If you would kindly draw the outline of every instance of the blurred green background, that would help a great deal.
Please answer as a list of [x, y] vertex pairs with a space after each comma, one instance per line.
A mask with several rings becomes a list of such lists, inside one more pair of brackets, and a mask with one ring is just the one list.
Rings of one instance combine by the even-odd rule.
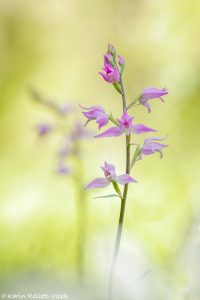
[[[196, 280], [199, 275], [198, 255], [199, 245], [198, 240], [200, 233], [198, 229], [200, 205], [199, 201], [200, 103], [199, 99], [200, 85], [200, 0], [167, 0], [163, 1], [153, 0], [96, 1], [88, 0], [0, 0], [0, 7], [0, 152], [0, 278], [2, 289], [5, 284], [9, 287], [14, 284], [16, 276], [22, 276], [20, 287], [29, 274], [34, 274], [76, 282], [76, 196], [72, 180], [56, 176], [53, 170], [55, 159], [56, 140], [52, 138], [39, 140], [34, 129], [36, 123], [48, 117], [45, 110], [34, 104], [27, 90], [28, 86], [34, 86], [47, 96], [87, 106], [98, 104], [120, 117], [121, 111], [121, 102], [120, 95], [98, 75], [103, 63], [102, 55], [106, 51], [108, 42], [114, 43], [118, 53], [125, 57], [126, 65], [124, 75], [125, 89], [129, 100], [140, 93], [145, 86], [167, 87], [170, 92], [165, 104], [159, 101], [151, 101], [152, 113], [148, 115], [144, 107], [137, 107], [133, 113], [137, 122], [142, 122], [158, 130], [158, 136], [169, 134], [168, 140], [169, 146], [164, 152], [164, 159], [160, 161], [158, 155], [146, 157], [135, 166], [133, 176], [140, 182], [131, 186], [126, 210], [125, 227], [119, 264], [124, 278], [130, 278], [123, 281], [119, 275], [120, 290], [130, 291], [139, 299], [200, 299], [200, 291]], [[119, 202], [115, 199], [92, 199], [96, 196], [109, 193], [109, 187], [107, 191], [91, 191], [88, 195], [88, 228], [85, 259], [85, 279], [92, 287], [96, 284], [106, 290], [109, 268], [119, 212]], [[116, 139], [88, 140], [85, 145], [86, 153], [84, 158], [85, 172], [85, 183], [101, 175], [100, 167], [105, 160], [116, 165], [119, 174], [124, 170], [124, 151], [123, 138]], [[148, 270], [148, 274], [135, 285], [134, 281]], [[150, 289], [154, 298], [141, 292]], [[96, 126], [92, 123], [87, 125], [96, 132]], [[141, 256], [142, 264], [138, 263], [137, 255]], [[77, 116], [84, 121], [80, 111]]]

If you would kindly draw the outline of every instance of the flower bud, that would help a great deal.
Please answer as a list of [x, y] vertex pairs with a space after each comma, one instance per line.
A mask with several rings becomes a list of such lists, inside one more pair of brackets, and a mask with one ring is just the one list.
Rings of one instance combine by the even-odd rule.
[[125, 64], [125, 60], [119, 55], [118, 56], [118, 63], [121, 67], [122, 66]]
[[116, 53], [116, 51], [113, 45], [109, 44], [108, 45], [108, 51], [111, 55], [115, 55]]

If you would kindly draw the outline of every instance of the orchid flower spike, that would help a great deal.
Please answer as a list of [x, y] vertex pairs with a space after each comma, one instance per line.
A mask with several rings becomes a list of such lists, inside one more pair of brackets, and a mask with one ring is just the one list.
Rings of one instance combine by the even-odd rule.
[[163, 156], [162, 149], [167, 147], [169, 145], [159, 143], [155, 141], [157, 141], [164, 140], [167, 136], [163, 137], [165, 138], [152, 137], [146, 138], [144, 141], [144, 143], [141, 149], [140, 156], [139, 154], [138, 160], [142, 159], [142, 155], [150, 155], [156, 153], [154, 152], [159, 152], [160, 154], [160, 158], [164, 157]]
[[148, 101], [154, 99], [158, 98], [162, 100], [164, 103], [164, 99], [163, 101], [162, 96], [169, 94], [166, 88], [160, 89], [155, 88], [151, 87], [147, 87], [146, 89], [145, 87], [142, 93], [140, 98], [139, 99], [140, 104], [146, 107], [148, 111], [149, 114], [151, 111], [150, 104], [149, 106]]
[[104, 79], [106, 81], [113, 84], [116, 83], [118, 83], [120, 78], [120, 73], [116, 64], [115, 58], [116, 54], [115, 48], [111, 45], [108, 46], [108, 51], [104, 56], [104, 63], [103, 72], [99, 72], [99, 73]]
[[123, 174], [118, 176], [116, 175], [115, 166], [111, 164], [110, 164], [105, 161], [104, 165], [105, 166], [101, 167], [104, 173], [105, 178], [96, 178], [85, 187], [86, 189], [95, 188], [103, 188], [107, 186], [111, 183], [115, 183], [116, 182], [120, 184], [124, 185], [128, 183], [137, 182], [136, 180], [129, 175], [127, 174]]
[[87, 122], [86, 122], [85, 126], [92, 120], [96, 120], [96, 123], [98, 123], [98, 128], [100, 129], [102, 127], [107, 125], [109, 121], [109, 119], [103, 107], [99, 106], [84, 107], [80, 105], [81, 108], [85, 110], [86, 110], [86, 112], [82, 112], [85, 117], [87, 118]]
[[102, 133], [94, 137], [97, 137], [95, 138], [108, 137], [117, 137], [125, 133], [127, 136], [131, 134], [131, 133], [140, 134], [151, 132], [153, 132], [157, 131], [151, 128], [150, 128], [143, 124], [133, 124], [133, 117], [127, 114], [129, 113], [125, 112], [124, 113], [121, 118], [122, 119], [117, 119], [118, 123], [119, 121], [119, 125], [114, 127], [109, 128], [109, 129]]

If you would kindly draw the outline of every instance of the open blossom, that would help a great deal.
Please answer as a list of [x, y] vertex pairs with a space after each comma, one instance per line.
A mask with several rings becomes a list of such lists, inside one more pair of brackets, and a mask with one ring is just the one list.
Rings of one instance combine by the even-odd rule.
[[43, 123], [36, 125], [36, 128], [39, 136], [44, 136], [51, 132], [53, 129], [52, 125], [51, 125], [47, 123]]
[[149, 137], [144, 140], [144, 143], [141, 149], [141, 152], [138, 159], [142, 159], [142, 155], [150, 155], [156, 152], [159, 152], [160, 154], [160, 158], [164, 157], [163, 156], [162, 149], [168, 146], [169, 145], [159, 143], [155, 141], [159, 141], [164, 139], [167, 137], [162, 138], [154, 137]]
[[155, 88], [151, 87], [148, 87], [144, 89], [140, 98], [139, 99], [140, 104], [146, 107], [149, 113], [151, 112], [151, 109], [149, 103], [148, 105], [148, 100], [150, 100], [158, 98], [162, 100], [164, 103], [164, 99], [163, 101], [162, 96], [169, 94], [166, 88], [160, 89]]
[[86, 112], [82, 112], [84, 116], [88, 119], [85, 125], [85, 127], [88, 123], [88, 122], [92, 120], [96, 120], [96, 124], [97, 122], [98, 124], [99, 129], [104, 126], [108, 124], [109, 120], [107, 115], [103, 107], [99, 106], [95, 106], [87, 107], [80, 106], [81, 108], [86, 110]]
[[129, 175], [128, 174], [124, 174], [117, 176], [115, 170], [115, 166], [111, 164], [110, 164], [105, 161], [104, 165], [102, 168], [105, 177], [101, 178], [96, 178], [85, 187], [86, 189], [95, 188], [103, 188], [107, 186], [111, 183], [116, 182], [120, 184], [124, 185], [128, 183], [137, 182], [136, 180]]
[[112, 61], [112, 55], [110, 53], [106, 53], [106, 55], [104, 55], [104, 66], [102, 70], [105, 72], [99, 72], [99, 73], [104, 79], [106, 81], [110, 83], [116, 83], [118, 82], [120, 78], [120, 74], [118, 69], [117, 66], [112, 66], [114, 65], [109, 62]]
[[95, 138], [108, 137], [117, 137], [125, 133], [127, 136], [131, 134], [131, 133], [140, 134], [151, 132], [153, 132], [157, 131], [151, 128], [150, 128], [143, 124], [133, 124], [133, 117], [127, 114], [129, 113], [125, 112], [124, 113], [121, 118], [122, 119], [117, 119], [117, 120], [119, 124], [118, 126], [112, 127], [107, 130], [104, 132], [94, 137], [97, 137]]

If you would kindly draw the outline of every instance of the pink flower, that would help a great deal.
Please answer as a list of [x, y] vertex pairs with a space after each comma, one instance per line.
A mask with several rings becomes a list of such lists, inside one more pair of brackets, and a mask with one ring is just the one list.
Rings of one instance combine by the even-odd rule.
[[168, 146], [169, 145], [159, 143], [155, 141], [166, 139], [165, 138], [167, 137], [162, 138], [154, 137], [148, 137], [150, 138], [146, 138], [144, 141], [143, 147], [141, 148], [141, 152], [138, 159], [142, 159], [142, 155], [150, 155], [156, 152], [159, 152], [160, 154], [160, 158], [164, 157], [163, 156], [162, 149]]
[[51, 125], [47, 123], [41, 123], [42, 124], [38, 124], [36, 127], [37, 131], [39, 136], [45, 136], [50, 133], [53, 129], [52, 125]]
[[109, 128], [109, 129], [102, 133], [94, 137], [97, 137], [95, 138], [108, 137], [116, 137], [122, 135], [124, 132], [126, 135], [130, 135], [131, 133], [140, 134], [149, 132], [153, 132], [157, 131], [151, 128], [150, 128], [143, 124], [133, 124], [133, 117], [132, 117], [126, 112], [125, 111], [121, 118], [122, 119], [117, 119], [118, 123], [119, 121], [119, 125], [114, 127]]
[[168, 92], [166, 88], [160, 89], [155, 88], [151, 87], [148, 87], [144, 89], [141, 96], [139, 100], [140, 104], [146, 107], [149, 113], [151, 112], [151, 109], [149, 103], [148, 105], [148, 100], [159, 98], [160, 99], [164, 102], [164, 101], [161, 97], [168, 94]]
[[101, 178], [96, 178], [85, 187], [86, 189], [95, 188], [103, 188], [107, 186], [111, 183], [116, 182], [123, 185], [133, 182], [137, 182], [136, 180], [129, 175], [127, 174], [123, 174], [119, 176], [117, 176], [115, 170], [115, 166], [111, 164], [110, 164], [105, 161], [104, 165], [102, 168], [105, 177]]
[[83, 109], [87, 110], [86, 112], [82, 112], [84, 116], [88, 119], [85, 125], [85, 126], [92, 120], [96, 120], [96, 123], [100, 124], [98, 126], [99, 129], [104, 126], [108, 124], [109, 120], [109, 119], [103, 107], [99, 106], [95, 106], [87, 107], [79, 106]]
[[119, 82], [120, 76], [119, 70], [118, 70], [117, 66], [116, 66], [112, 64], [111, 63], [113, 57], [112, 56], [110, 53], [106, 53], [108, 54], [104, 55], [104, 69], [103, 67], [104, 74], [103, 72], [99, 72], [99, 73], [104, 79], [106, 81], [110, 83], [115, 83]]
[[64, 164], [60, 164], [57, 168], [56, 171], [59, 175], [64, 175], [62, 176], [66, 175], [69, 175], [71, 171], [71, 170], [68, 166]]

